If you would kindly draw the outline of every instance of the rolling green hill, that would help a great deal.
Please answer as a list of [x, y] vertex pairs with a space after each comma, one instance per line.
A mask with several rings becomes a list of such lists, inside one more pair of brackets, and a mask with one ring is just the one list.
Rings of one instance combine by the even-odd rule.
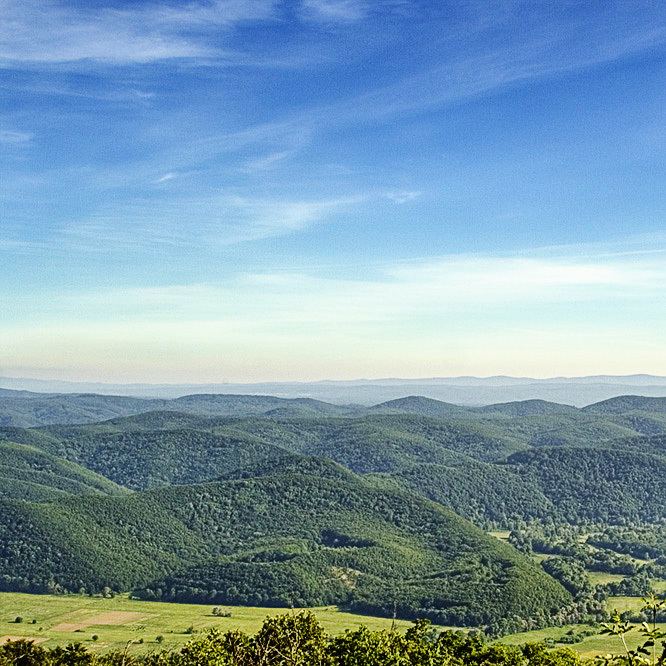
[[650, 412], [658, 413], [662, 414], [666, 413], [666, 398], [662, 397], [649, 397], [633, 395], [626, 395], [613, 398], [589, 405], [583, 408], [583, 411], [607, 414], [624, 414], [635, 411]]
[[666, 456], [666, 435], [662, 434], [659, 435], [630, 437], [615, 441], [611, 443], [611, 448], [621, 448], [639, 451], [645, 453], [650, 453], [658, 455]]
[[71, 494], [104, 494], [115, 495], [123, 493], [123, 489], [109, 480], [85, 468], [29, 446], [8, 442], [0, 442], [0, 499], [9, 498], [36, 501], [44, 501]]
[[[274, 417], [263, 415], [243, 417], [212, 417], [166, 411], [150, 412], [93, 424], [0, 430], [0, 436], [36, 447], [85, 467], [131, 489], [209, 481], [291, 455], [329, 458], [360, 474], [380, 474], [428, 498], [443, 503], [481, 525], [507, 525], [516, 520], [555, 517], [559, 520], [573, 519], [646, 520], [664, 515], [663, 505], [644, 506], [641, 502], [649, 482], [663, 470], [662, 436], [646, 437], [615, 421], [624, 415], [605, 416], [575, 410], [549, 414], [539, 402], [535, 413], [519, 416], [482, 414], [440, 418], [411, 414], [376, 414], [353, 417], [325, 416]], [[575, 468], [578, 451], [590, 474], [587, 481], [579, 477]], [[597, 508], [599, 498], [613, 503], [613, 510]], [[657, 458], [633, 455], [650, 452]], [[600, 492], [595, 500], [594, 487]]]
[[406, 487], [426, 497], [449, 507], [478, 524], [510, 525], [516, 520], [546, 519], [557, 513], [556, 507], [544, 493], [537, 482], [520, 476], [511, 467], [481, 462], [462, 456], [451, 465], [431, 464], [408, 465], [383, 477], [398, 480]]
[[195, 483], [212, 479], [258, 461], [285, 456], [284, 450], [250, 436], [236, 436], [183, 428], [154, 431], [133, 431], [107, 432], [105, 428], [80, 428], [42, 444], [51, 452], [82, 465], [130, 489], [137, 490], [163, 485]]
[[0, 427], [33, 427], [52, 424], [71, 424], [90, 423], [157, 410], [169, 410], [205, 416], [230, 416], [262, 414], [281, 409], [296, 415], [339, 414], [353, 413], [355, 408], [343, 407], [315, 400], [301, 398], [289, 399], [258, 395], [200, 394], [185, 396], [170, 400], [162, 399], [145, 399], [132, 397], [89, 394], [45, 394], [4, 390], [0, 394]]
[[[0, 584], [5, 590], [100, 589], [106, 585], [120, 590], [138, 586], [141, 596], [226, 603], [295, 604], [307, 605], [337, 603], [355, 609], [389, 616], [396, 608], [401, 617], [426, 616], [448, 623], [490, 624], [508, 616], [532, 617], [541, 621], [570, 600], [562, 588], [511, 547], [488, 536], [452, 512], [407, 492], [382, 488], [338, 467], [335, 478], [295, 473], [287, 466], [286, 471], [255, 478], [157, 489], [124, 497], [94, 497], [56, 500], [48, 504], [0, 503]], [[488, 600], [487, 585], [497, 590], [497, 595]]]
[[513, 417], [517, 416], [540, 415], [576, 414], [580, 411], [575, 407], [547, 401], [543, 400], [534, 399], [532, 400], [527, 400], [493, 404], [482, 407], [475, 410], [481, 413], [496, 414], [501, 414]]
[[666, 495], [666, 457], [623, 450], [610, 450], [587, 448], [558, 447], [517, 453], [509, 458], [508, 463], [522, 476], [536, 484], [557, 509], [561, 518], [574, 522], [589, 520], [613, 523], [624, 519], [658, 522], [666, 518], [666, 506], [662, 500]]
[[338, 415], [345, 414], [355, 409], [306, 398], [277, 398], [272, 396], [256, 395], [205, 394], [197, 394], [178, 398], [168, 401], [167, 408], [176, 411], [182, 411], [194, 414], [216, 416], [244, 416], [256, 414], [268, 414], [277, 410], [295, 411], [300, 414], [321, 415]]
[[146, 411], [153, 402], [135, 398], [120, 396], [106, 396], [90, 394], [46, 394], [6, 391], [0, 394], [0, 426], [31, 427], [54, 423], [88, 423]]
[[328, 417], [278, 419], [254, 417], [240, 419], [197, 417], [166, 412], [151, 413], [94, 424], [49, 427], [23, 430], [5, 429], [0, 436], [35, 446], [83, 465], [129, 487], [144, 488], [157, 483], [191, 483], [210, 479], [254, 461], [288, 452], [331, 458], [360, 473], [392, 471], [407, 464], [434, 463], [445, 464], [457, 459], [460, 453], [486, 460], [502, 459], [522, 447], [510, 438], [502, 439], [488, 434], [474, 423], [445, 421], [412, 415], [376, 415], [357, 418], [332, 418]]
[[[535, 561], [471, 525], [526, 531], [527, 536], [512, 535], [512, 543], [555, 544], [575, 559], [579, 535], [590, 530], [589, 549], [597, 542], [605, 554], [575, 562], [584, 580], [586, 564], [617, 566], [608, 553], [652, 553], [662, 559], [657, 538], [648, 537], [666, 518], [666, 419], [658, 403], [629, 396], [582, 409], [535, 400], [468, 409], [414, 396], [368, 408], [340, 407], [305, 399], [287, 400], [265, 396], [201, 395], [168, 400], [118, 399], [114, 397], [9, 395], [0, 393], [0, 418], [3, 400], [32, 406], [5, 415], [5, 421], [91, 418], [102, 410], [114, 417], [94, 423], [64, 423], [25, 428], [10, 424], [0, 428], [0, 590], [41, 592], [131, 590], [144, 599], [273, 606], [338, 604], [358, 612], [430, 618], [439, 623], [482, 625], [498, 630], [541, 625], [599, 610], [596, 597], [574, 607], [570, 595]], [[658, 575], [663, 561], [649, 563], [651, 575]], [[556, 574], [565, 564], [547, 564]]]
[[408, 396], [408, 397], [387, 401], [369, 408], [367, 411], [377, 413], [409, 413], [423, 416], [438, 417], [443, 417], [464, 414], [468, 412], [467, 408], [433, 399], [421, 396]]

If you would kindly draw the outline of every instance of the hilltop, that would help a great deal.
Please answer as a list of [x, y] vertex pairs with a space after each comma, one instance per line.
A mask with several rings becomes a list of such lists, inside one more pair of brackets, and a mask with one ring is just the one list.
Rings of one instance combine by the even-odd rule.
[[[569, 515], [571, 520], [608, 519], [608, 512], [592, 500], [595, 492], [614, 501], [614, 516], [634, 519], [649, 515], [639, 509], [634, 475], [642, 474], [645, 483], [660, 487], [661, 456], [660, 437], [666, 436], [666, 421], [659, 413], [636, 410], [636, 401], [629, 402], [630, 412], [585, 410], [537, 401], [493, 405], [487, 409], [456, 408], [415, 397], [375, 409], [332, 416], [320, 405], [304, 414], [255, 413], [259, 406], [272, 406], [272, 401], [259, 397], [236, 399], [202, 397], [207, 412], [213, 404], [226, 411], [248, 405], [250, 415], [216, 416], [168, 411], [153, 411], [91, 424], [0, 429], [0, 439], [31, 446], [83, 467], [131, 490], [142, 490], [159, 486], [207, 482], [291, 456], [306, 456], [333, 459], [356, 473], [382, 475], [432, 500], [439, 501], [481, 524]], [[589, 466], [589, 483], [570, 484], [565, 481], [577, 468], [569, 469], [574, 460]], [[198, 406], [197, 395], [179, 403]], [[649, 517], [665, 513], [658, 502]], [[628, 473], [619, 475], [611, 471], [623, 465]], [[422, 415], [424, 406], [429, 413], [442, 413], [440, 417]], [[640, 457], [640, 452], [652, 454], [657, 458]], [[534, 473], [538, 462], [543, 473]], [[559, 473], [562, 482], [553, 483]]]
[[124, 489], [103, 476], [96, 474], [88, 469], [33, 447], [9, 442], [0, 442], [0, 499], [6, 498], [21, 499], [33, 501], [45, 501], [72, 494], [122, 494]]
[[0, 427], [30, 427], [52, 424], [70, 424], [89, 423], [148, 412], [166, 410], [198, 415], [223, 416], [264, 414], [277, 410], [283, 410], [288, 413], [303, 415], [312, 414], [346, 414], [350, 409], [320, 401], [306, 398], [288, 399], [262, 395], [206, 394], [188, 395], [168, 400], [132, 397], [116, 395], [84, 394], [48, 394], [3, 390], [0, 394]]

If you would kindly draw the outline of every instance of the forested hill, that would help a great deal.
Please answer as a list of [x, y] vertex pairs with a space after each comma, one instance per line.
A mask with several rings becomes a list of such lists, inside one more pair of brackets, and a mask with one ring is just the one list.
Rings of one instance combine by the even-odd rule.
[[[202, 416], [243, 416], [264, 415], [276, 417], [307, 417], [320, 415], [357, 417], [366, 414], [411, 414], [439, 418], [457, 417], [472, 419], [482, 418], [558, 416], [584, 420], [591, 419], [596, 415], [620, 426], [630, 424], [631, 416], [642, 415], [666, 419], [666, 398], [654, 398], [635, 396], [621, 396], [590, 405], [582, 409], [543, 400], [526, 400], [476, 407], [465, 407], [421, 396], [408, 396], [368, 407], [352, 404], [340, 405], [307, 398], [282, 398], [266, 395], [198, 394], [169, 399], [146, 398], [93, 394], [48, 394], [0, 389], [0, 427], [34, 427], [53, 424], [79, 424], [96, 422], [153, 411], [171, 411]], [[662, 422], [662, 431], [666, 429]]]
[[619, 414], [624, 414], [635, 411], [650, 412], [661, 414], [666, 414], [666, 397], [647, 397], [630, 395], [613, 398], [589, 405], [583, 409], [589, 412]]
[[[583, 522], [587, 520], [656, 519], [666, 516], [663, 502], [645, 502], [647, 493], [663, 488], [663, 435], [643, 435], [627, 421], [622, 413], [609, 418], [579, 410], [558, 412], [547, 404], [532, 402], [528, 404], [492, 406], [492, 410], [438, 417], [393, 412], [358, 416], [301, 415], [293, 417], [263, 415], [210, 417], [169, 411], [155, 411], [94, 424], [0, 429], [0, 439], [26, 444], [84, 467], [128, 489], [138, 490], [172, 484], [186, 484], [212, 480], [287, 456], [305, 455], [331, 459], [361, 474], [380, 474], [432, 500], [441, 502], [481, 525], [508, 525], [514, 521], [548, 517]], [[661, 422], [650, 420], [650, 432]], [[402, 407], [415, 402], [408, 398]]]
[[421, 396], [409, 396], [407, 397], [393, 400], [381, 403], [372, 407], [368, 408], [368, 412], [381, 413], [405, 413], [436, 417], [450, 416], [455, 414], [460, 415], [464, 414], [468, 412], [468, 408], [437, 400]]
[[[511, 537], [517, 545], [542, 542], [528, 531], [541, 524], [596, 532], [598, 541], [620, 538], [607, 530], [632, 526], [640, 536], [666, 521], [666, 417], [657, 401], [632, 397], [583, 409], [535, 400], [468, 409], [414, 396], [369, 408], [258, 396], [197, 396], [161, 401], [90, 396], [5, 395], [0, 399], [24, 406], [21, 418], [48, 419], [44, 403], [68, 409], [138, 411], [91, 423], [64, 423], [25, 428], [14, 425], [0, 428], [0, 588], [30, 591], [131, 590], [148, 599], [270, 605], [336, 603], [365, 612], [429, 617], [446, 624], [482, 624], [498, 631], [581, 617], [599, 602], [594, 597], [572, 600], [550, 573], [571, 584], [560, 566], [545, 570], [508, 545], [485, 535], [479, 528], [528, 530], [525, 539]], [[609, 557], [607, 565], [625, 571], [628, 564]], [[634, 549], [642, 539], [623, 535]]]
[[158, 410], [169, 410], [201, 415], [222, 416], [264, 414], [280, 409], [293, 414], [344, 414], [355, 411], [353, 407], [348, 408], [305, 398], [288, 399], [259, 395], [200, 394], [176, 398], [171, 400], [89, 394], [44, 394], [21, 391], [10, 391], [5, 389], [0, 394], [0, 426], [31, 427], [50, 424], [66, 424], [89, 423]]
[[5, 498], [22, 499], [36, 501], [44, 501], [72, 494], [122, 494], [125, 490], [106, 478], [76, 464], [33, 447], [9, 442], [0, 442], [0, 499]]
[[[124, 497], [89, 496], [35, 504], [20, 502], [0, 502], [1, 583], [4, 589], [97, 591], [108, 585], [116, 589], [138, 588], [137, 593], [148, 598], [267, 605], [319, 605], [336, 603], [353, 609], [388, 615], [397, 609], [402, 617], [429, 617], [447, 624], [499, 624], [505, 617], [518, 616], [540, 622], [571, 602], [566, 592], [536, 565], [507, 545], [495, 540], [449, 510], [402, 490], [384, 488], [340, 468], [330, 468], [331, 475], [301, 473], [288, 463], [283, 470], [279, 464], [263, 476], [198, 485], [161, 488]], [[488, 584], [497, 592], [491, 600], [486, 597]], [[318, 472], [316, 464], [306, 471]]]

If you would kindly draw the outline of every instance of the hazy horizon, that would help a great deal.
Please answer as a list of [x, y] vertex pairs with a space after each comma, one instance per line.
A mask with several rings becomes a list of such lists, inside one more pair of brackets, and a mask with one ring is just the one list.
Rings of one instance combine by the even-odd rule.
[[[426, 376], [390, 376], [337, 378], [329, 377], [294, 380], [275, 378], [269, 378], [248, 382], [222, 379], [218, 381], [206, 382], [195, 381], [171, 382], [157, 382], [145, 377], [143, 381], [127, 382], [127, 385], [180, 385], [187, 386], [238, 384], [256, 385], [267, 384], [281, 384], [354, 383], [367, 383], [390, 382], [408, 383], [413, 382], [453, 382], [457, 380], [486, 382], [484, 381], [505, 380], [512, 382], [534, 382], [608, 380], [615, 383], [624, 380], [655, 380], [659, 383], [666, 382], [666, 376], [650, 373], [637, 372], [626, 374], [605, 373], [585, 375], [561, 375], [531, 376], [514, 374]], [[50, 376], [46, 374], [20, 374], [4, 373], [0, 368], [0, 383], [5, 380], [22, 381], [73, 383], [73, 384], [88, 383], [116, 385], [123, 385], [123, 382], [96, 380], [70, 376], [61, 376], [58, 372]]]
[[288, 398], [310, 398], [341, 405], [353, 404], [370, 405], [416, 395], [461, 405], [482, 405], [538, 399], [580, 407], [623, 395], [639, 395], [647, 397], [666, 397], [666, 377], [643, 375], [563, 378], [465, 377], [433, 378], [396, 378], [341, 380], [326, 380], [311, 382], [216, 383], [204, 384], [112, 384], [4, 377], [0, 374], [0, 389], [41, 393], [79, 393], [170, 399], [192, 394], [261, 395]]

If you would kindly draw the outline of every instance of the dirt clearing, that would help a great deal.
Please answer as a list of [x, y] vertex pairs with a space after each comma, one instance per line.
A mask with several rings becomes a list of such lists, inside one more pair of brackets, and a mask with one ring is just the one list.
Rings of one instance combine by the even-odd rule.
[[77, 622], [67, 622], [61, 623], [53, 627], [52, 630], [58, 632], [74, 632], [83, 630], [92, 626], [109, 625], [122, 625], [138, 621], [151, 616], [142, 613], [122, 611], [112, 611], [95, 615]]

